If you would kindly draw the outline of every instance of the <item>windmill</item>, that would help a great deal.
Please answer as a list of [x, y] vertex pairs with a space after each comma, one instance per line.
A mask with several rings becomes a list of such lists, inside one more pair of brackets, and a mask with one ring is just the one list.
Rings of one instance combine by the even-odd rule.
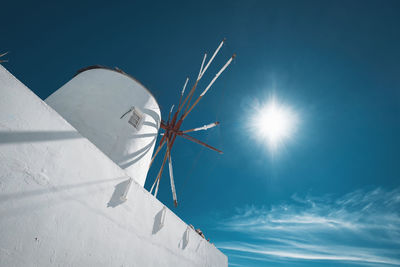
[[170, 181], [173, 199], [175, 207], [178, 205], [174, 181], [171, 153], [172, 148], [177, 136], [179, 136], [196, 143], [222, 154], [222, 151], [207, 144], [187, 134], [187, 133], [192, 132], [207, 130], [216, 126], [220, 123], [216, 122], [204, 126], [187, 130], [181, 130], [181, 127], [185, 119], [208, 91], [221, 74], [230, 64], [236, 55], [234, 54], [219, 71], [204, 90], [192, 104], [191, 103], [192, 98], [199, 82], [225, 42], [225, 38], [220, 44], [205, 66], [207, 54], [204, 55], [198, 76], [193, 86], [182, 102], [189, 78], [187, 78], [182, 89], [177, 110], [171, 118], [174, 106], [171, 107], [167, 121], [161, 120], [161, 124], [160, 126], [164, 131], [164, 132], [154, 155], [151, 161], [149, 168], [150, 168], [160, 150], [166, 145], [165, 153], [161, 167], [153, 184], [149, 192], [152, 193], [155, 187], [154, 195], [156, 198], [159, 189], [159, 185], [163, 170], [168, 159]]

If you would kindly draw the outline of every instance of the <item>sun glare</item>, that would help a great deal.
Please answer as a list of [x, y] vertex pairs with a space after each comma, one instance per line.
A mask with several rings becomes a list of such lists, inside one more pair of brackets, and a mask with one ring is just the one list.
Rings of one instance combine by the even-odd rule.
[[298, 121], [297, 116], [292, 109], [278, 102], [275, 98], [271, 98], [268, 102], [258, 108], [256, 113], [252, 121], [252, 127], [256, 132], [258, 137], [267, 143], [268, 147], [271, 151], [275, 151], [286, 140], [292, 137], [296, 129], [297, 121]]

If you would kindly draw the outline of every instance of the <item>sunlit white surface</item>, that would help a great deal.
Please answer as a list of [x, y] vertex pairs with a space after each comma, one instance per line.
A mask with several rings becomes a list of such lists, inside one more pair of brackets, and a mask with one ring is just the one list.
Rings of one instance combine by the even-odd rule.
[[258, 105], [255, 110], [255, 113], [251, 121], [251, 128], [256, 134], [257, 138], [266, 143], [270, 151], [273, 152], [277, 150], [287, 140], [293, 137], [297, 127], [298, 121], [298, 117], [292, 108], [278, 101], [276, 97], [271, 97], [266, 103]]
[[[83, 267], [92, 266], [128, 266], [221, 267], [228, 267], [228, 258], [185, 223], [176, 215], [135, 181], [131, 181], [126, 171], [122, 169], [50, 107], [0, 65], [0, 238], [0, 266], [38, 266], [42, 267], [65, 266]], [[131, 182], [129, 192], [125, 195], [127, 184]], [[143, 164], [142, 168], [148, 169], [148, 165]]]

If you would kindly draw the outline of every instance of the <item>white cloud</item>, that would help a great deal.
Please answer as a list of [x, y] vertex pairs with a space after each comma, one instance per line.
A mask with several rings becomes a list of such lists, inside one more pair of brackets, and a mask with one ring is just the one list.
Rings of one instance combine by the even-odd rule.
[[250, 206], [237, 210], [237, 214], [221, 223], [219, 229], [230, 232], [233, 236], [238, 235], [237, 241], [217, 243], [218, 247], [225, 250], [231, 256], [243, 256], [263, 258], [267, 259], [278, 258], [282, 260], [291, 260], [295, 259], [343, 262], [359, 264], [394, 265], [400, 265], [400, 190], [387, 191], [379, 188], [371, 191], [358, 190], [335, 199], [331, 196], [317, 198], [309, 196], [302, 198], [295, 194], [292, 198], [292, 203], [276, 206], [270, 208]]

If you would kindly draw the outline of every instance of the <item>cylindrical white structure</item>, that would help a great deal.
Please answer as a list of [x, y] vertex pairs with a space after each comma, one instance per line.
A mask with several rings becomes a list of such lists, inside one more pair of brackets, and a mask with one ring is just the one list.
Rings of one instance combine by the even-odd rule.
[[128, 173], [135, 181], [144, 186], [161, 119], [159, 106], [150, 91], [134, 78], [119, 70], [115, 70], [97, 66], [93, 66], [80, 71], [75, 77], [47, 98], [45, 102], [53, 108], [83, 135], [94, 144], [113, 161]]

